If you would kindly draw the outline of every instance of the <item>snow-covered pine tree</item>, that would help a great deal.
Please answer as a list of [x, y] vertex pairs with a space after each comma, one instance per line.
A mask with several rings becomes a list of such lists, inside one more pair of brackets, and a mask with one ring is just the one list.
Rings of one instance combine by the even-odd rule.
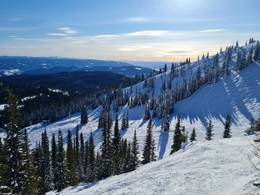
[[112, 156], [113, 152], [111, 136], [111, 132], [110, 118], [111, 118], [109, 113], [107, 113], [106, 116], [105, 128], [103, 130], [102, 139], [102, 143], [100, 148], [101, 150], [101, 167], [100, 171], [101, 171], [102, 178], [105, 178], [111, 175], [112, 173]]
[[150, 109], [148, 104], [146, 104], [145, 107], [144, 115], [143, 120], [145, 120], [145, 121], [151, 118], [151, 116]]
[[85, 145], [84, 138], [82, 132], [80, 134], [80, 146], [79, 159], [80, 175], [80, 180], [83, 181], [85, 179], [84, 170], [85, 157]]
[[75, 185], [77, 183], [77, 179], [75, 173], [76, 165], [75, 156], [75, 152], [73, 146], [72, 138], [72, 134], [70, 130], [68, 130], [67, 141], [66, 159], [66, 180], [67, 178], [68, 185]]
[[165, 131], [169, 131], [170, 127], [170, 123], [169, 110], [169, 106], [171, 105], [167, 105], [168, 100], [167, 102], [165, 99], [165, 102], [163, 112], [162, 126], [162, 130]]
[[128, 163], [126, 160], [127, 148], [127, 140], [125, 139], [121, 139], [120, 146], [120, 172], [123, 173], [124, 173]]
[[231, 138], [232, 137], [231, 130], [231, 116], [229, 115], [227, 115], [226, 120], [224, 125], [224, 129], [223, 138]]
[[4, 142], [3, 144], [1, 137], [0, 139], [0, 186], [6, 186], [6, 178], [7, 180], [6, 176], [7, 172], [6, 173], [7, 169], [6, 158], [5, 147]]
[[146, 164], [150, 162], [154, 159], [154, 156], [151, 156], [154, 154], [154, 150], [155, 150], [153, 137], [152, 132], [153, 125], [152, 124], [152, 119], [150, 118], [148, 123], [146, 135], [144, 148], [143, 153], [143, 164]]
[[41, 174], [41, 176], [40, 174], [42, 180], [41, 183], [41, 191], [44, 192], [50, 191], [52, 189], [51, 172], [50, 156], [49, 143], [48, 137], [46, 129], [45, 130], [42, 134], [42, 144], [41, 142], [42, 150], [41, 168], [42, 169]]
[[88, 122], [88, 114], [86, 108], [87, 107], [83, 107], [81, 110], [81, 124], [87, 124]]
[[206, 140], [212, 140], [213, 133], [211, 132], [213, 132], [213, 128], [212, 121], [213, 120], [209, 119], [209, 123], [207, 128], [206, 131]]
[[7, 182], [7, 186], [11, 188], [14, 194], [15, 193], [21, 193], [22, 191], [22, 183], [23, 175], [21, 171], [22, 167], [22, 151], [21, 147], [22, 137], [20, 132], [21, 122], [21, 116], [18, 110], [18, 103], [17, 98], [13, 95], [9, 89], [7, 89], [6, 92], [7, 93], [6, 98], [7, 105], [5, 109], [6, 114], [8, 121], [5, 143], [6, 153], [7, 175], [6, 174]]
[[115, 119], [114, 132], [114, 136], [112, 141], [113, 153], [112, 160], [113, 158], [113, 174], [117, 175], [118, 174], [120, 173], [119, 167], [120, 165], [120, 138], [121, 140], [119, 130], [118, 118], [118, 115], [116, 115]]
[[182, 139], [182, 134], [181, 129], [180, 118], [178, 118], [177, 121], [175, 128], [174, 136], [173, 139], [173, 143], [171, 147], [171, 151], [170, 154], [172, 154], [180, 149], [181, 149]]
[[156, 157], [155, 150], [156, 150], [155, 141], [156, 140], [152, 139], [151, 150], [151, 161], [156, 161], [157, 155]]
[[196, 141], [196, 132], [195, 128], [193, 128], [190, 139], [191, 142]]
[[136, 134], [136, 130], [135, 129], [134, 134], [132, 145], [132, 149], [131, 151], [132, 155], [131, 166], [131, 170], [135, 170], [138, 166], [139, 162], [138, 154], [139, 156], [139, 148]]
[[96, 158], [95, 163], [96, 161], [95, 166], [95, 172], [96, 178], [97, 180], [101, 180], [103, 178], [103, 174], [101, 168], [101, 156], [99, 152], [99, 150], [96, 154], [95, 160]]
[[56, 186], [58, 191], [60, 191], [64, 188], [66, 187], [66, 180], [65, 176], [66, 172], [65, 167], [65, 152], [63, 146], [63, 136], [61, 130], [59, 130], [58, 135], [57, 152], [57, 178], [55, 178], [57, 181]]
[[29, 148], [29, 143], [27, 131], [28, 130], [24, 129], [23, 134], [22, 153], [22, 158], [23, 160], [22, 167], [23, 165], [22, 170], [19, 170], [23, 173], [22, 178], [23, 176], [22, 183], [23, 183], [22, 190], [21, 194], [29, 194], [34, 195], [38, 194], [39, 188], [40, 178], [37, 174], [37, 171], [33, 163], [33, 160], [31, 152]]
[[128, 111], [127, 111], [123, 114], [122, 119], [121, 126], [121, 130], [127, 130], [128, 126]]
[[131, 152], [131, 144], [132, 143], [128, 142], [126, 144], [127, 147], [126, 148], [125, 160], [124, 163], [124, 167], [123, 172], [125, 173], [131, 171], [131, 163], [130, 165], [131, 161], [131, 157], [132, 159]]
[[75, 168], [74, 172], [75, 178], [75, 183], [78, 183], [80, 180], [81, 171], [80, 158], [79, 137], [79, 125], [77, 125], [76, 130], [76, 135], [74, 141], [74, 154]]
[[245, 133], [247, 134], [245, 135], [253, 135], [255, 132], [255, 123], [253, 118], [251, 118], [250, 125], [251, 126], [247, 129], [246, 129]]
[[57, 189], [57, 176], [58, 178], [57, 172], [58, 174], [57, 169], [57, 146], [55, 136], [56, 135], [52, 134], [51, 150], [51, 163], [53, 178], [52, 177], [54, 188], [55, 189]]
[[184, 143], [184, 144], [188, 142], [188, 132], [186, 130], [185, 126], [182, 126], [181, 129], [182, 139], [182, 143]]
[[95, 162], [96, 164], [95, 155], [95, 149], [93, 135], [92, 131], [91, 131], [89, 139], [87, 143], [88, 147], [87, 148], [87, 160], [86, 158], [87, 164], [87, 172], [86, 170], [87, 175], [86, 178], [87, 176], [87, 181], [90, 182], [91, 182], [95, 181], [96, 175], [97, 174], [96, 171], [99, 167], [97, 166], [96, 168]]

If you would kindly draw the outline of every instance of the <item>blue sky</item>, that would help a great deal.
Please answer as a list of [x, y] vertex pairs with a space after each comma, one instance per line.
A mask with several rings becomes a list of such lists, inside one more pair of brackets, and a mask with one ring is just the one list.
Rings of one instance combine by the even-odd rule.
[[238, 39], [241, 43], [251, 37], [260, 39], [260, 0], [254, 0], [133, 0], [37, 0], [0, 0], [0, 55], [58, 56], [81, 58], [110, 59], [117, 60], [173, 61], [190, 57], [195, 58], [205, 52], [215, 53], [219, 48], [232, 44]]

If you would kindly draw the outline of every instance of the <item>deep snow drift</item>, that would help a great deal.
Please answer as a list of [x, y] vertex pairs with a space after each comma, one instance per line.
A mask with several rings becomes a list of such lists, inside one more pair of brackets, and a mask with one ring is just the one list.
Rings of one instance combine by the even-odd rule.
[[[65, 195], [74, 194], [82, 195], [111, 194], [160, 194], [183, 195], [191, 194], [202, 195], [211, 195], [252, 194], [256, 195], [260, 193], [259, 189], [253, 186], [253, 182], [257, 179], [257, 172], [250, 161], [255, 163], [259, 162], [253, 154], [252, 138], [244, 137], [240, 138], [223, 139], [212, 141], [206, 141], [190, 144], [185, 151], [182, 150], [169, 157], [153, 163], [143, 166], [132, 172], [108, 178], [93, 185], [82, 184], [76, 187], [70, 187], [64, 190], [60, 193]], [[48, 194], [51, 195], [56, 193], [54, 191]]]

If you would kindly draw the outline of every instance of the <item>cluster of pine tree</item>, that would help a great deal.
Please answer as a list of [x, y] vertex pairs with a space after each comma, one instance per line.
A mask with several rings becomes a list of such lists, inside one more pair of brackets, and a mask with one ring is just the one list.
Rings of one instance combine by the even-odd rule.
[[40, 177], [37, 175], [37, 171], [34, 165], [33, 157], [32, 153], [29, 148], [29, 142], [27, 132], [26, 130], [21, 131], [20, 128], [22, 126], [22, 122], [20, 113], [18, 109], [18, 101], [16, 97], [12, 94], [10, 90], [7, 90], [7, 98], [6, 102], [8, 103], [6, 110], [8, 121], [6, 128], [6, 138], [2, 141], [0, 139], [0, 165], [1, 169], [0, 174], [0, 186], [8, 186], [5, 190], [11, 192], [15, 194], [38, 194], [38, 185], [40, 181]]
[[[136, 169], [140, 163], [137, 138], [135, 132], [132, 143], [126, 140], [121, 138], [119, 127], [118, 117], [116, 115], [113, 137], [111, 131], [111, 125], [112, 121], [106, 119], [110, 118], [109, 111], [103, 121], [104, 126], [100, 127], [103, 129], [103, 141], [99, 152], [95, 152], [94, 138], [91, 131], [89, 138], [86, 142], [82, 133], [79, 134], [79, 130], [78, 125], [74, 136], [71, 131], [68, 131], [66, 139], [67, 146], [64, 150], [64, 142], [63, 133], [59, 130], [57, 140], [54, 134], [52, 135], [51, 144], [48, 137], [47, 130], [42, 133], [42, 138], [33, 150], [30, 150], [28, 137], [26, 129], [21, 132], [21, 119], [16, 99], [9, 90], [8, 93], [8, 109], [7, 107], [9, 121], [7, 128], [7, 135], [5, 139], [0, 141], [0, 186], [7, 186], [6, 191], [19, 194], [43, 194], [51, 190], [55, 190], [59, 191], [68, 186], [72, 186], [82, 182], [94, 182], [107, 177], [131, 171]], [[126, 130], [128, 126], [128, 113], [125, 113], [122, 120], [122, 130]], [[87, 122], [86, 112], [81, 119], [82, 124]]]
[[[143, 120], [149, 120], [150, 116], [162, 119], [162, 125], [163, 129], [167, 130], [169, 125], [169, 115], [174, 112], [174, 104], [179, 101], [189, 97], [205, 84], [215, 83], [218, 82], [221, 77], [231, 75], [231, 62], [236, 61], [236, 70], [239, 71], [246, 67], [250, 64], [260, 59], [260, 46], [259, 41], [255, 41], [254, 39], [250, 39], [251, 48], [247, 48], [239, 47], [238, 43], [237, 41], [236, 46], [231, 46], [226, 48], [225, 52], [221, 49], [219, 53], [209, 58], [209, 52], [207, 55], [203, 55], [201, 59], [194, 63], [199, 68], [193, 68], [189, 67], [190, 61], [188, 58], [185, 62], [177, 63], [172, 63], [170, 71], [170, 78], [163, 74], [160, 75], [161, 81], [161, 86], [159, 95], [155, 97], [155, 88], [154, 77], [144, 78], [143, 86], [135, 87], [135, 91], [133, 94], [132, 88], [129, 97], [127, 103], [129, 107], [143, 106], [145, 110]], [[166, 65], [162, 72], [162, 73], [167, 73], [167, 67]], [[179, 82], [173, 82], [174, 79]], [[233, 54], [237, 54], [235, 58]]]

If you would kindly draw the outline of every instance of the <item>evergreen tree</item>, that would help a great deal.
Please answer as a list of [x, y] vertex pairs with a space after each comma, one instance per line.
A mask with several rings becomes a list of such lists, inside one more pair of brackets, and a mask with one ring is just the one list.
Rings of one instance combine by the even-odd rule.
[[87, 151], [88, 149], [87, 156], [87, 181], [89, 182], [93, 182], [95, 180], [96, 176], [95, 156], [95, 152], [94, 148], [95, 150], [93, 135], [91, 131], [88, 143]]
[[80, 164], [79, 162], [80, 172], [80, 176], [81, 182], [84, 178], [84, 169], [85, 157], [86, 159], [85, 154], [85, 149], [84, 138], [82, 133], [80, 133], [80, 153], [79, 157], [80, 156], [79, 160]]
[[36, 173], [39, 177], [39, 187], [40, 193], [44, 193], [42, 191], [42, 186], [41, 188], [42, 182], [42, 177], [41, 179], [42, 173], [42, 148], [40, 143], [41, 142], [37, 143], [35, 148], [32, 152], [33, 162], [34, 166], [36, 169]]
[[213, 130], [212, 120], [210, 118], [208, 126], [206, 130], [206, 140], [212, 140], [213, 132], [212, 134]]
[[74, 141], [74, 154], [75, 168], [74, 172], [75, 178], [75, 183], [78, 183], [80, 180], [81, 167], [80, 162], [80, 156], [79, 141], [79, 128], [77, 125], [76, 130], [76, 135]]
[[125, 139], [121, 139], [120, 146], [120, 172], [123, 173], [124, 173], [126, 165], [128, 162], [126, 162], [127, 145], [127, 140]]
[[227, 115], [225, 123], [224, 128], [223, 138], [231, 138], [232, 136], [231, 131], [231, 127], [230, 129], [231, 125], [231, 119], [230, 115]]
[[72, 135], [70, 130], [68, 131], [67, 142], [66, 160], [66, 176], [68, 183], [68, 185], [75, 185], [77, 183], [77, 179], [75, 173], [76, 166], [75, 163], [76, 163], [75, 158], [75, 152], [73, 146], [72, 139]]
[[156, 150], [155, 143], [154, 139], [152, 139], [151, 150], [151, 161], [156, 161], [156, 157], [155, 150]]
[[117, 175], [118, 174], [120, 173], [119, 167], [120, 163], [120, 136], [118, 124], [118, 115], [116, 115], [114, 129], [114, 135], [112, 145], [114, 154], [113, 152], [113, 173]]
[[29, 148], [29, 143], [27, 131], [25, 128], [23, 136], [22, 150], [23, 156], [22, 154], [23, 162], [23, 167], [21, 171], [23, 174], [23, 185], [22, 194], [29, 194], [34, 195], [38, 194], [39, 185], [40, 179], [38, 175], [37, 176], [37, 171], [33, 163], [33, 160], [32, 155]]
[[190, 139], [191, 142], [196, 141], [196, 132], [195, 128], [193, 128]]
[[109, 118], [110, 118], [108, 114], [107, 117], [105, 128], [104, 127], [102, 137], [101, 152], [101, 170], [100, 170], [102, 174], [102, 178], [105, 178], [111, 175], [112, 173], [112, 156], [113, 152], [112, 149], [111, 130], [110, 131], [111, 125], [109, 125], [110, 122]]
[[21, 171], [22, 169], [22, 150], [21, 146], [22, 138], [20, 131], [21, 123], [21, 116], [18, 109], [18, 102], [16, 98], [11, 92], [9, 89], [6, 91], [7, 95], [7, 99], [6, 97], [7, 105], [5, 109], [5, 110], [8, 121], [7, 128], [5, 144], [6, 152], [7, 173], [9, 173], [6, 175], [7, 181], [7, 186], [11, 188], [13, 192], [14, 193], [18, 193], [18, 194], [22, 192], [22, 184], [23, 175]]
[[182, 126], [181, 130], [182, 138], [182, 143], [187, 143], [188, 139], [188, 134], [187, 134], [185, 126]]
[[96, 159], [95, 167], [95, 171], [96, 179], [99, 180], [103, 178], [102, 168], [101, 170], [102, 166], [101, 165], [101, 156], [99, 152], [97, 152], [96, 156], [95, 160]]
[[123, 116], [122, 118], [122, 122], [121, 129], [123, 130], [127, 130], [129, 126], [128, 115], [128, 111], [126, 111]]
[[152, 134], [152, 127], [153, 129], [152, 123], [152, 119], [150, 118], [148, 123], [146, 135], [144, 148], [143, 153], [143, 164], [146, 164], [150, 162], [155, 159], [154, 151], [155, 149], [154, 142]]
[[58, 191], [60, 191], [64, 188], [66, 187], [65, 170], [65, 152], [63, 146], [63, 136], [61, 131], [59, 129], [58, 136], [58, 142], [57, 159], [57, 179], [56, 177], [57, 182], [56, 186]]
[[87, 142], [89, 141], [85, 142], [84, 155], [85, 159], [84, 160], [83, 171], [85, 180], [87, 180], [87, 175], [88, 161], [88, 146], [89, 142]]
[[148, 105], [146, 105], [145, 108], [143, 120], [145, 120], [145, 121], [150, 119], [151, 117], [150, 109]]
[[51, 169], [50, 162], [50, 157], [49, 142], [48, 137], [46, 129], [42, 134], [42, 145], [41, 143], [42, 148], [42, 152], [41, 167], [41, 180], [42, 178], [41, 185], [41, 192], [46, 192], [51, 190], [52, 189], [51, 186], [52, 185], [51, 180], [51, 172], [50, 167]]
[[135, 129], [132, 145], [132, 149], [131, 153], [132, 153], [131, 170], [135, 170], [138, 166], [139, 162], [138, 154], [139, 156], [138, 143], [136, 134], [136, 130]]
[[181, 129], [180, 120], [178, 117], [177, 121], [177, 125], [176, 123], [175, 130], [173, 139], [173, 143], [171, 147], [171, 151], [170, 154], [172, 154], [180, 149], [181, 149], [182, 139], [182, 134]]
[[7, 172], [6, 173], [7, 167], [6, 160], [5, 156], [6, 158], [5, 147], [3, 143], [2, 144], [2, 140], [0, 137], [0, 186], [6, 186], [6, 178], [7, 180], [6, 176]]
[[51, 152], [51, 162], [52, 166], [53, 180], [54, 187], [56, 190], [58, 185], [57, 182], [58, 182], [57, 180], [58, 176], [57, 173], [58, 175], [57, 168], [57, 146], [55, 136], [56, 135], [52, 134]]
[[88, 115], [87, 111], [85, 107], [84, 106], [81, 110], [81, 124], [87, 124], [88, 122]]
[[130, 164], [132, 156], [131, 155], [131, 146], [130, 142], [128, 142], [127, 147], [127, 149], [125, 161], [124, 172], [128, 172], [131, 171], [131, 164]]
[[255, 125], [253, 117], [252, 119], [251, 117], [250, 126], [245, 132], [247, 135], [253, 135], [255, 132]]
[[165, 131], [169, 131], [170, 127], [170, 121], [169, 114], [164, 114], [164, 115], [162, 123], [162, 130]]

